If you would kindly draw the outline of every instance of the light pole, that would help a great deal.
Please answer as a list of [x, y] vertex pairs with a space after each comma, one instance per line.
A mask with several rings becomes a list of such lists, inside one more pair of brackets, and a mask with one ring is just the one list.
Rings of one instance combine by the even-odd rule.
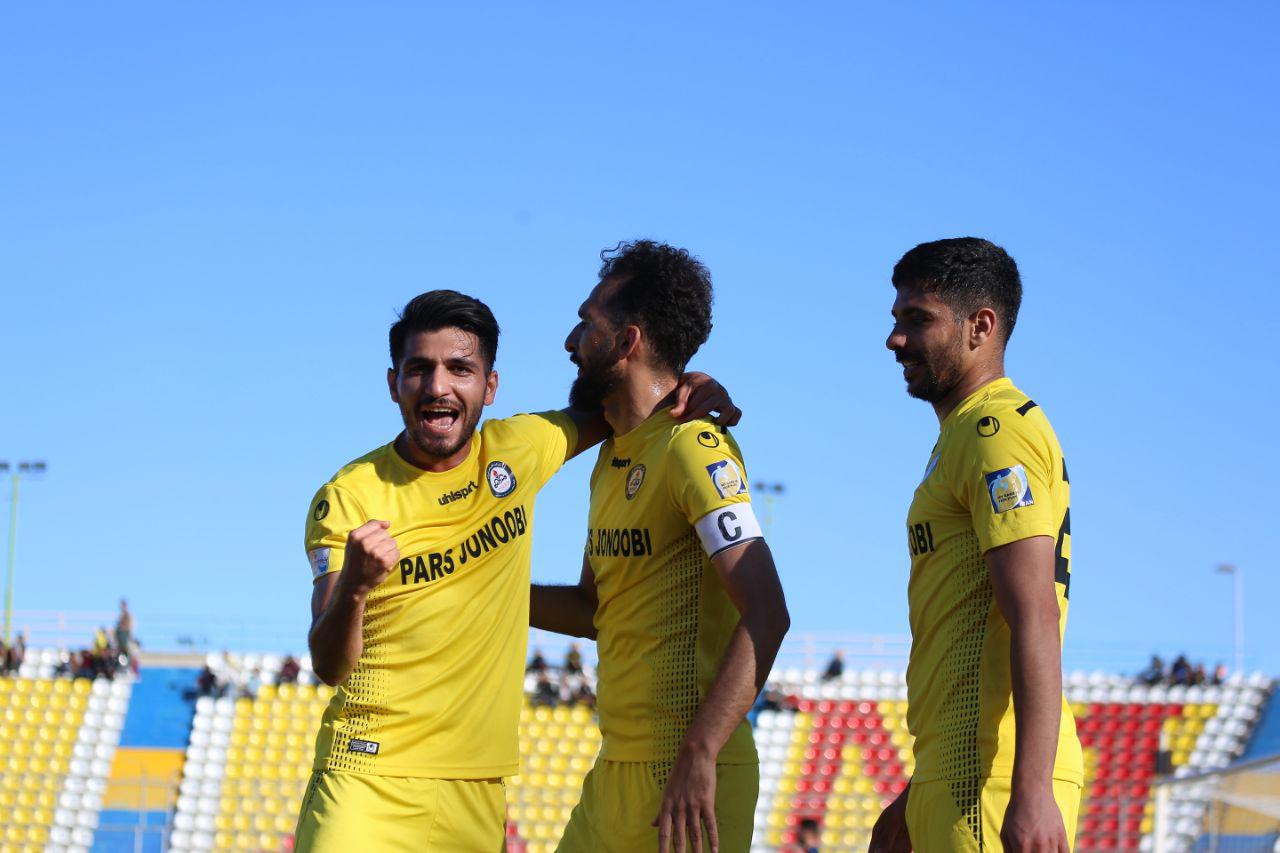
[[764, 507], [763, 529], [766, 537], [770, 535], [773, 518], [774, 500], [779, 496], [785, 493], [785, 485], [779, 482], [768, 482], [758, 481], [752, 485], [752, 489], [763, 497]]
[[23, 475], [44, 473], [47, 464], [43, 461], [23, 461], [12, 465], [8, 460], [0, 460], [0, 472], [11, 472], [11, 505], [9, 535], [8, 562], [4, 625], [4, 642], [7, 647], [11, 641], [12, 605], [16, 555], [16, 540], [20, 481]]
[[1216, 572], [1233, 575], [1233, 645], [1235, 672], [1244, 675], [1244, 614], [1243, 571], [1237, 566], [1230, 564], [1222, 564], [1216, 567]]

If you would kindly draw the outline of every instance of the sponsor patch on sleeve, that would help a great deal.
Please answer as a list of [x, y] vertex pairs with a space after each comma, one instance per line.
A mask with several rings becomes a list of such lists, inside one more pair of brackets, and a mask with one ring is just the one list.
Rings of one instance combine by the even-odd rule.
[[1000, 513], [1034, 504], [1034, 500], [1024, 467], [1020, 464], [984, 474], [988, 492], [994, 511]]
[[740, 470], [734, 461], [730, 459], [725, 459], [706, 466], [707, 471], [713, 484], [721, 498], [726, 498], [745, 493], [747, 489]]
[[738, 544], [763, 537], [761, 528], [750, 503], [738, 503], [710, 512], [694, 523], [707, 555], [713, 557], [721, 551]]
[[308, 556], [311, 568], [313, 579], [317, 579], [328, 572], [330, 557], [330, 547], [324, 547], [308, 551]]

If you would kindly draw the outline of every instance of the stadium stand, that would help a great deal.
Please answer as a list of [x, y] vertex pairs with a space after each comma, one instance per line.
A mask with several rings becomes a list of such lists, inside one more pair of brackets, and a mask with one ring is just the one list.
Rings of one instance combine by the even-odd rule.
[[[153, 830], [138, 850], [288, 850], [311, 762], [314, 734], [332, 689], [316, 684], [304, 658], [299, 683], [274, 684], [278, 656], [247, 656], [232, 667], [224, 656], [208, 656], [219, 669], [219, 695], [189, 697], [185, 706], [170, 696], [180, 680], [192, 691], [200, 669], [143, 670], [141, 682], [49, 678], [56, 657], [34, 650], [19, 677], [0, 680], [0, 734], [31, 749], [13, 751], [0, 764], [0, 848], [66, 851], [110, 850], [108, 825], [135, 819]], [[1154, 831], [1162, 829], [1162, 850], [1204, 850], [1210, 802], [1222, 786], [1166, 784], [1156, 827], [1158, 778], [1195, 780], [1231, 765], [1249, 743], [1273, 688], [1265, 677], [1234, 678], [1222, 686], [1147, 686], [1117, 675], [1074, 673], [1064, 680], [1086, 751], [1087, 781], [1077, 841], [1079, 851], [1156, 850]], [[904, 787], [913, 770], [902, 672], [856, 668], [824, 682], [818, 670], [779, 669], [772, 687], [780, 702], [753, 715], [761, 762], [761, 793], [756, 812], [755, 850], [794, 852], [799, 821], [814, 818], [822, 828], [822, 851], [865, 850], [878, 811]], [[548, 706], [531, 702], [522, 713], [523, 771], [508, 784], [508, 851], [538, 853], [552, 850], [600, 745], [594, 711], [581, 705]], [[121, 792], [139, 768], [155, 782], [180, 768], [181, 776], [160, 794], [140, 796], [125, 810]]]
[[128, 681], [51, 678], [60, 656], [53, 649], [30, 649], [17, 677], [0, 678], [0, 742], [10, 746], [0, 768], [0, 848], [7, 850], [45, 850], [69, 853], [90, 850], [102, 806], [102, 800], [132, 687]]

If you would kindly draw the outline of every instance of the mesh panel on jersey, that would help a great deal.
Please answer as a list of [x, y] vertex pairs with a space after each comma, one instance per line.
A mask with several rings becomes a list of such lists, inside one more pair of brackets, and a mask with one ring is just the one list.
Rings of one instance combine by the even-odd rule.
[[368, 666], [365, 662], [379, 664], [385, 661], [385, 638], [393, 616], [389, 607], [376, 615], [367, 614], [364, 626], [364, 649], [361, 662], [356, 665], [338, 695], [344, 697], [344, 704], [337, 714], [334, 726], [334, 738], [327, 765], [334, 770], [373, 772], [377, 757], [366, 752], [352, 752], [348, 746], [353, 739], [380, 742], [380, 717], [375, 712], [384, 707], [388, 695], [389, 675], [386, 667]]
[[950, 620], [947, 653], [941, 664], [942, 679], [949, 687], [940, 709], [940, 725], [942, 736], [941, 763], [944, 777], [948, 779], [956, 804], [976, 839], [982, 842], [982, 824], [980, 808], [980, 767], [978, 741], [981, 694], [981, 663], [993, 593], [978, 539], [972, 531], [967, 531], [952, 545], [954, 570], [951, 587], [957, 594]]
[[652, 662], [654, 669], [654, 706], [659, 710], [652, 722], [656, 753], [663, 758], [649, 766], [659, 787], [664, 787], [675, 755], [699, 704], [697, 654], [704, 561], [703, 552], [696, 532], [691, 532], [668, 546], [660, 556], [661, 572], [658, 580], [661, 585], [660, 600], [655, 608], [653, 633], [663, 641]]

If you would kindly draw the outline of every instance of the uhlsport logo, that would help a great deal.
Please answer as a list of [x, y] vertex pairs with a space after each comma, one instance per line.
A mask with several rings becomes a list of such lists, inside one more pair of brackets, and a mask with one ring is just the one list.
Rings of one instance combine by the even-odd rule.
[[329, 501], [322, 499], [315, 506], [313, 514], [313, 519], [317, 521], [323, 520], [328, 515], [330, 508]]
[[508, 465], [500, 461], [494, 461], [487, 466], [486, 478], [491, 491], [495, 497], [505, 497], [515, 489], [517, 482], [514, 474]]
[[985, 479], [993, 509], [997, 513], [1002, 513], [1016, 508], [1033, 505], [1034, 500], [1024, 467], [1020, 464], [986, 474]]
[[629, 500], [633, 499], [641, 487], [644, 481], [646, 473], [646, 467], [642, 464], [638, 464], [632, 468], [628, 474], [625, 489], [626, 499]]
[[698, 434], [697, 439], [698, 443], [707, 448], [715, 448], [719, 446], [720, 442], [717, 436], [713, 433], [709, 431], [703, 431]]
[[976, 429], [979, 436], [984, 437], [992, 437], [998, 433], [1000, 429], [1000, 422], [995, 416], [984, 416], [977, 422]]

